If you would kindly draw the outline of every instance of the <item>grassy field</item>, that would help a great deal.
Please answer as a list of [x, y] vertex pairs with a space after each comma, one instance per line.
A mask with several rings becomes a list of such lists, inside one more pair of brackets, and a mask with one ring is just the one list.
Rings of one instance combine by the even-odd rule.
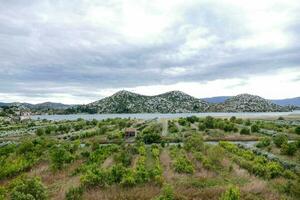
[[[155, 199], [165, 200], [180, 199], [184, 200], [195, 199], [237, 200], [235, 199], [259, 200], [300, 199], [300, 119], [295, 117], [291, 118], [243, 119], [239, 118], [187, 117], [188, 118], [150, 120], [128, 119], [112, 119], [87, 121], [82, 119], [71, 121], [63, 121], [31, 120], [19, 122], [0, 121], [0, 199], [107, 199], [111, 200], [128, 199]], [[135, 128], [138, 136], [131, 138], [124, 138], [124, 132], [127, 127]]]

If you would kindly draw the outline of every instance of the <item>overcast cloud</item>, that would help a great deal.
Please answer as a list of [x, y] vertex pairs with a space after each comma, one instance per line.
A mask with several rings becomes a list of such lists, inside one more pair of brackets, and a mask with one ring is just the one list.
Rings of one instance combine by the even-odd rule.
[[234, 0], [150, 0], [100, 0], [96, 1], [76, 0], [0, 0], [0, 101], [8, 102], [15, 101], [25, 101], [34, 103], [46, 101], [52, 101], [68, 103], [87, 103], [107, 96], [121, 89], [151, 95], [172, 90], [180, 90], [197, 97], [204, 97], [226, 95], [234, 95], [245, 92], [262, 96], [266, 98], [282, 98], [300, 96], [300, 4], [298, 0], [256, 0], [252, 1]]

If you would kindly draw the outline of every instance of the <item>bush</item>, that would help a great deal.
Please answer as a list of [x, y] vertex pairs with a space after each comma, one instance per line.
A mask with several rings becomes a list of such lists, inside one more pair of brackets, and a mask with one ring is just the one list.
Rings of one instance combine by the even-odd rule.
[[160, 143], [161, 141], [161, 135], [158, 133], [145, 133], [147, 134], [143, 134], [142, 139], [143, 137], [143, 142], [147, 144], [156, 143]]
[[173, 164], [173, 166], [176, 172], [181, 173], [187, 173], [192, 174], [194, 172], [194, 168], [190, 160], [189, 160], [184, 156], [179, 156], [175, 161]]
[[67, 193], [66, 194], [66, 200], [81, 200], [82, 198], [83, 192], [83, 188], [81, 187], [76, 187], [78, 188], [71, 187]]
[[243, 128], [240, 130], [240, 134], [245, 135], [250, 135], [250, 131], [249, 128]]
[[254, 133], [258, 133], [260, 129], [258, 125], [257, 124], [253, 124], [251, 127], [251, 132]]
[[52, 168], [52, 169], [57, 170], [59, 170], [63, 168], [65, 164], [70, 163], [74, 159], [71, 153], [68, 151], [62, 146], [56, 146], [52, 148], [50, 153], [50, 157]]
[[282, 166], [276, 162], [271, 162], [267, 163], [266, 167], [268, 178], [274, 178], [280, 176], [282, 174], [284, 170]]
[[204, 145], [203, 139], [201, 135], [197, 134], [194, 134], [189, 137], [188, 137], [184, 143], [184, 148], [189, 151], [192, 150], [194, 150], [199, 151], [203, 149]]
[[236, 187], [230, 187], [222, 196], [220, 199], [221, 200], [239, 200], [240, 198], [240, 192], [238, 188]]
[[121, 185], [128, 187], [134, 186], [136, 184], [135, 175], [133, 171], [132, 170], [128, 170], [124, 175], [122, 178], [121, 183]]
[[286, 155], [293, 156], [297, 150], [297, 144], [296, 142], [292, 142], [290, 143], [283, 143], [281, 146], [281, 153]]
[[81, 177], [81, 182], [84, 186], [89, 187], [95, 186], [99, 186], [103, 187], [107, 185], [109, 176], [108, 175], [107, 171], [106, 171], [102, 169], [96, 168], [97, 169], [93, 168], [94, 169], [89, 169], [86, 173], [86, 174]]
[[262, 137], [258, 143], [257, 143], [256, 147], [260, 148], [269, 146], [271, 144], [271, 140], [269, 138], [265, 137], [263, 137], [263, 139]]
[[205, 127], [210, 129], [214, 128], [214, 118], [210, 116], [207, 116], [204, 121]]
[[162, 194], [160, 196], [155, 199], [157, 200], [173, 200], [175, 199], [174, 190], [172, 186], [168, 184], [166, 184], [162, 189]]
[[231, 120], [229, 121], [234, 123], [236, 121], [236, 117], [234, 116], [233, 116], [229, 119]]
[[295, 129], [295, 133], [300, 135], [300, 126], [297, 126]]
[[277, 134], [273, 139], [274, 144], [278, 147], [279, 147], [283, 146], [281, 145], [288, 142], [288, 137], [286, 135], [282, 134]]
[[43, 128], [38, 128], [36, 131], [36, 135], [39, 136], [41, 136], [45, 134], [45, 129]]
[[31, 178], [21, 177], [23, 178], [18, 179], [12, 183], [11, 187], [12, 185], [11, 199], [16, 200], [43, 200], [47, 199], [46, 189], [41, 182], [39, 178]]

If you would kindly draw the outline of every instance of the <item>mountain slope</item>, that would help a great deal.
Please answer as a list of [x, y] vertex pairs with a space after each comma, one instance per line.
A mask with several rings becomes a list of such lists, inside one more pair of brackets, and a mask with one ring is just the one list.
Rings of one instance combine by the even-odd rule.
[[[298, 106], [299, 108], [300, 104], [300, 97], [296, 97], [294, 98], [278, 99], [268, 99], [273, 103], [282, 106], [286, 106], [291, 105]], [[217, 97], [202, 98], [202, 100], [206, 101], [210, 103], [223, 103], [232, 96], [215, 96]]]
[[207, 102], [198, 99], [184, 93], [178, 91], [174, 91], [154, 96], [147, 96], [134, 93], [126, 91], [120, 91], [111, 96], [89, 104], [81, 106], [77, 106], [75, 109], [78, 111], [83, 111], [91, 113], [171, 113], [194, 112], [203, 112], [207, 110], [209, 106]]
[[275, 100], [270, 100], [274, 103], [282, 106], [292, 105], [300, 107], [300, 97], [296, 97], [294, 98], [283, 99]]
[[91, 113], [179, 113], [188, 112], [186, 113], [195, 112], [274, 112], [291, 110], [291, 108], [280, 106], [258, 96], [247, 94], [243, 94], [228, 98], [222, 103], [212, 104], [200, 99], [198, 99], [179, 91], [173, 91], [154, 96], [147, 96], [125, 91], [120, 91], [111, 96], [89, 104], [75, 107], [67, 110], [70, 113], [86, 112]]
[[255, 95], [245, 94], [241, 94], [236, 96], [228, 98], [224, 103], [215, 104], [210, 107], [210, 111], [217, 112], [271, 112], [286, 111], [289, 109], [273, 103], [270, 101]]

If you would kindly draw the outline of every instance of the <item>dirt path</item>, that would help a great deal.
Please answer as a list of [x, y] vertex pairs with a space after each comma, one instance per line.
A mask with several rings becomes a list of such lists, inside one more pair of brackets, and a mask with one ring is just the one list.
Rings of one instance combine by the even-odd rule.
[[168, 132], [168, 119], [163, 119], [165, 118], [159, 120], [159, 121], [162, 125], [162, 136], [167, 136]]
[[171, 158], [169, 154], [169, 151], [165, 149], [164, 148], [160, 155], [160, 161], [164, 170], [163, 171], [163, 175], [166, 181], [171, 182], [172, 180], [175, 176], [175, 175], [172, 169], [171, 168], [172, 162]]
[[107, 158], [102, 165], [103, 168], [108, 168], [112, 166], [114, 162], [113, 156], [111, 156]]

